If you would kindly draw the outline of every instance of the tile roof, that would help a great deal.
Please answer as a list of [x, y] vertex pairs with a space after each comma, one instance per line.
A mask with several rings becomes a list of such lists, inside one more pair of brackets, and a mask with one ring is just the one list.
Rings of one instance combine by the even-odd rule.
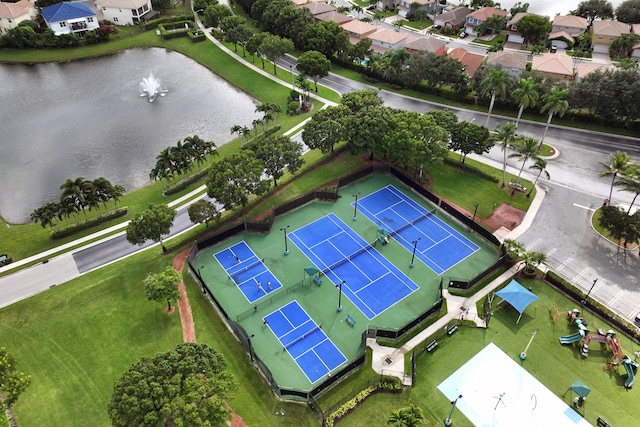
[[314, 16], [321, 14], [326, 13], [333, 11], [336, 11], [336, 8], [330, 5], [323, 2], [310, 2], [297, 6], [303, 8], [307, 8], [311, 13]]
[[406, 43], [404, 46], [405, 49], [413, 50], [417, 51], [430, 52], [434, 53], [438, 51], [443, 48], [447, 44], [443, 41], [432, 37], [419, 37]]
[[640, 24], [631, 24], [631, 32], [635, 34], [640, 34]]
[[436, 15], [436, 19], [445, 22], [450, 22], [455, 25], [461, 24], [465, 22], [467, 16], [472, 10], [467, 7], [458, 7], [451, 10], [443, 13], [437, 16]]
[[50, 23], [70, 20], [92, 16], [96, 16], [96, 13], [83, 3], [81, 2], [62, 2], [41, 9], [41, 14], [46, 21]]
[[507, 14], [507, 11], [506, 11], [492, 7], [483, 7], [473, 12], [468, 15], [479, 21], [485, 21], [489, 18], [494, 15], [498, 15], [504, 18]]
[[576, 75], [582, 78], [589, 74], [598, 70], [603, 71], [611, 70], [615, 70], [617, 68], [612, 65], [604, 65], [592, 63], [584, 62], [577, 65], [576, 70]]
[[459, 47], [451, 50], [448, 54], [449, 58], [456, 59], [466, 66], [465, 71], [469, 77], [473, 77], [475, 73], [482, 64], [484, 60], [485, 56], [483, 55], [472, 53], [463, 48]]
[[616, 36], [616, 37], [630, 32], [628, 24], [617, 21], [607, 20], [605, 21], [594, 21], [592, 26], [593, 34], [599, 35]]
[[519, 52], [507, 51], [490, 52], [487, 61], [487, 65], [493, 66], [500, 65], [506, 68], [513, 68], [526, 69], [527, 55], [528, 54]]
[[571, 15], [556, 15], [553, 20], [553, 26], [561, 26], [586, 29], [588, 27], [588, 23], [587, 19], [582, 17]]
[[559, 39], [562, 38], [572, 43], [576, 42], [575, 41], [571, 34], [563, 30], [564, 31], [558, 31], [550, 33], [548, 37], [549, 40]]
[[369, 33], [378, 30], [380, 27], [370, 24], [357, 20], [352, 20], [341, 25], [344, 29], [350, 33], [361, 35]]
[[353, 18], [347, 16], [336, 11], [332, 11], [330, 12], [324, 13], [314, 16], [314, 18], [320, 21], [333, 21], [339, 23], [337, 24], [342, 24], [353, 20]]
[[508, 27], [509, 26], [517, 24], [517, 22], [524, 17], [530, 15], [535, 15], [535, 14], [527, 12], [517, 12], [507, 23]]
[[133, 9], [137, 9], [147, 4], [147, 0], [96, 0], [96, 6], [100, 8], [104, 7], [107, 8], [114, 8]]
[[546, 73], [550, 73], [564, 75], [573, 75], [573, 61], [571, 57], [563, 54], [556, 54], [548, 53], [541, 55], [534, 55], [532, 63], [532, 70], [537, 70]]
[[407, 39], [409, 35], [406, 33], [397, 32], [392, 30], [382, 29], [366, 36], [373, 41], [378, 41], [384, 43], [388, 43], [393, 45], [403, 41]]
[[[32, 2], [28, 0], [22, 0], [16, 3], [4, 2], [0, 2], [0, 18], [9, 18], [14, 19], [31, 13], [33, 8]], [[35, 17], [35, 12], [33, 14]]]

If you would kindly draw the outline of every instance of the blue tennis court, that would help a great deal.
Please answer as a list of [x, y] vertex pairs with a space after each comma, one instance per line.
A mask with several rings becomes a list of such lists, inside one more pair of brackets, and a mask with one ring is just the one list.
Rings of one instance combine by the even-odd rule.
[[264, 317], [265, 322], [281, 343], [285, 351], [289, 353], [312, 384], [328, 374], [347, 360], [346, 358], [321, 329], [322, 325], [317, 325], [295, 300]]
[[417, 285], [335, 215], [329, 214], [289, 234], [290, 239], [323, 273], [335, 285], [342, 283], [342, 292], [353, 304], [357, 306], [368, 319], [372, 319], [410, 294], [418, 289]]
[[409, 251], [413, 253], [414, 243], [418, 239], [416, 246], [416, 257], [422, 261], [437, 274], [443, 273], [477, 251], [479, 247], [433, 214], [391, 185], [389, 185], [363, 198], [358, 201], [357, 209], [379, 227], [386, 229], [389, 233]]
[[252, 303], [283, 286], [261, 260], [257, 257], [250, 247], [243, 241], [232, 246], [213, 255], [215, 258], [225, 270], [229, 278], [235, 283], [248, 301]]

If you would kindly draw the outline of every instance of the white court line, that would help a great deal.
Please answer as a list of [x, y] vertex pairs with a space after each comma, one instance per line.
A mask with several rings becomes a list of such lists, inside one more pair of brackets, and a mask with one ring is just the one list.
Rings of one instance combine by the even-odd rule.
[[632, 317], [635, 317], [633, 316], [640, 312], [640, 305], [638, 305], [634, 310], [630, 313], [628, 314]]
[[548, 252], [546, 253], [547, 257], [549, 257], [557, 251], [557, 248], [553, 248]]
[[609, 302], [611, 305], [621, 297], [624, 293], [623, 289], [622, 291], [621, 289]]
[[539, 238], [536, 240], [528, 246], [526, 248], [527, 251], [529, 251], [541, 242], [541, 239]]
[[577, 207], [591, 211], [595, 211], [596, 210], [587, 206], [580, 205], [575, 203], [573, 203], [573, 206]]
[[573, 282], [575, 282], [586, 274], [590, 269], [587, 267], [585, 267], [579, 274], [572, 279]]
[[570, 262], [574, 259], [570, 257], [559, 265], [556, 269], [558, 271], [560, 270], [570, 263]]

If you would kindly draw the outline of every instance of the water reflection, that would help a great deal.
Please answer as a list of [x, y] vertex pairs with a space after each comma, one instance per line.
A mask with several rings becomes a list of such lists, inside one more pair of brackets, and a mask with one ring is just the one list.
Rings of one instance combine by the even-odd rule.
[[[91, 180], [103, 176], [113, 183], [123, 185], [128, 191], [149, 183], [149, 173], [160, 150], [175, 145], [179, 139], [196, 134], [202, 138], [213, 141], [219, 146], [233, 138], [229, 131], [234, 124], [250, 127], [253, 120], [259, 117], [252, 99], [192, 60], [180, 54], [159, 49], [135, 49], [107, 57], [61, 64], [25, 65], [0, 65], [0, 119], [3, 124], [0, 163], [0, 214], [11, 223], [26, 222], [34, 209], [49, 201], [56, 201], [60, 193], [59, 187], [66, 179], [81, 176]], [[141, 78], [151, 73], [158, 77], [171, 93], [160, 102], [149, 103], [138, 95]]]

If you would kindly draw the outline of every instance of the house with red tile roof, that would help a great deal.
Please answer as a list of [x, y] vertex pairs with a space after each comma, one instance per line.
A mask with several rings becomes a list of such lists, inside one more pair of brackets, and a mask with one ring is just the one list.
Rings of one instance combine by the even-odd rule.
[[479, 9], [468, 14], [466, 18], [465, 25], [465, 31], [469, 34], [473, 35], [477, 35], [474, 28], [486, 21], [494, 15], [498, 15], [504, 19], [508, 12], [494, 7], [483, 7]]
[[350, 42], [355, 45], [362, 39], [363, 39], [377, 31], [381, 28], [377, 26], [357, 20], [353, 20], [340, 25], [349, 35]]
[[303, 4], [296, 6], [300, 8], [305, 8], [309, 10], [312, 16], [316, 17], [318, 15], [338, 10], [335, 7], [324, 2], [308, 2]]
[[353, 18], [337, 12], [338, 11], [333, 11], [325, 13], [314, 16], [315, 22], [327, 22], [332, 21], [337, 23], [340, 25], [353, 20]]
[[371, 49], [376, 52], [384, 54], [383, 53], [390, 49], [397, 49], [403, 47], [408, 40], [414, 39], [409, 34], [386, 29], [381, 29], [366, 36], [372, 41]]
[[573, 80], [573, 59], [567, 55], [561, 54], [546, 53], [541, 55], [534, 55], [531, 68], [532, 71], [541, 71], [545, 78], [554, 78], [569, 81]]
[[612, 65], [603, 65], [594, 63], [586, 62], [581, 62], [575, 66], [574, 71], [574, 82], [578, 82], [582, 80], [586, 76], [596, 71], [612, 71], [616, 69], [616, 67]]
[[480, 67], [485, 59], [485, 55], [477, 54], [470, 52], [463, 48], [459, 47], [451, 50], [448, 54], [449, 58], [455, 59], [461, 62], [465, 67], [464, 71], [470, 78], [474, 77], [475, 73]]
[[407, 51], [411, 53], [420, 52], [429, 52], [434, 53], [437, 55], [442, 55], [446, 54], [446, 42], [432, 37], [418, 37], [411, 40], [407, 41], [404, 46]]
[[494, 67], [502, 67], [511, 77], [519, 78], [524, 70], [526, 69], [527, 59], [527, 53], [515, 51], [500, 51], [489, 53], [487, 59], [487, 65]]
[[35, 20], [37, 15], [32, 1], [26, 0], [22, 0], [15, 3], [5, 2], [0, 2], [0, 34], [4, 33], [12, 29], [17, 27], [20, 22], [27, 20]]

